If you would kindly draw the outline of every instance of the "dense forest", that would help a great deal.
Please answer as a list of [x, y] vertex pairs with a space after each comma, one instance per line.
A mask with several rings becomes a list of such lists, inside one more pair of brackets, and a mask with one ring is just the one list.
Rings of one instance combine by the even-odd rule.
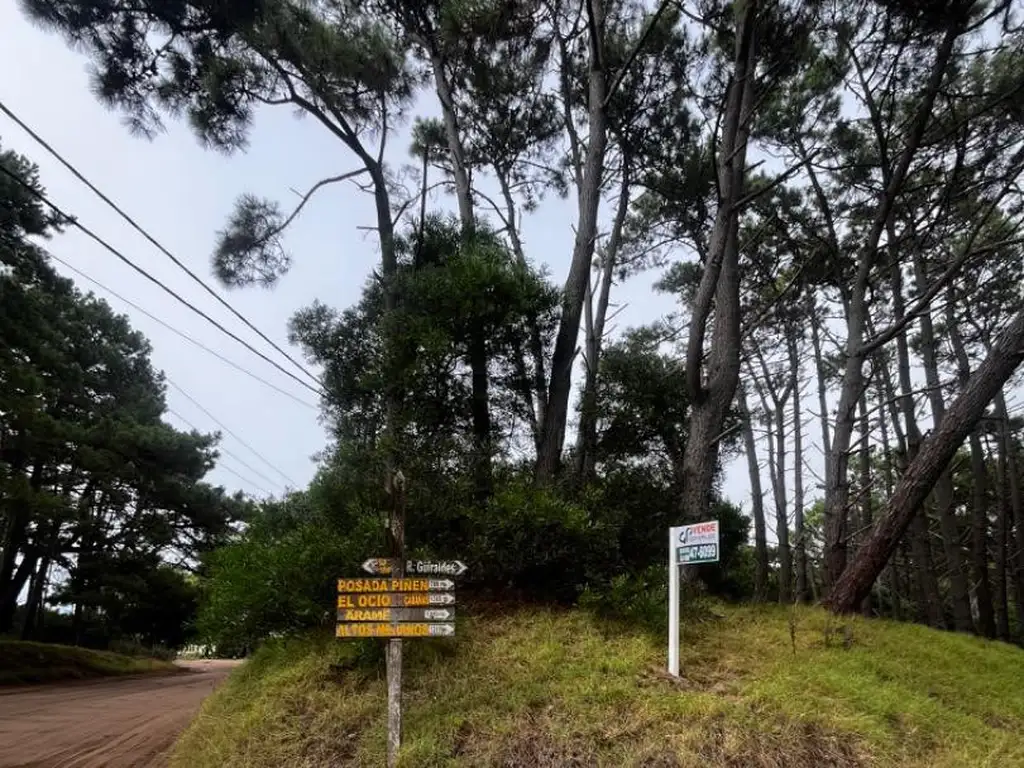
[[[203, 554], [229, 532], [235, 503], [199, 482], [215, 448], [207, 436], [178, 434], [161, 423], [160, 378], [146, 367], [144, 342], [99, 304], [57, 279], [25, 239], [58, 225], [8, 183], [15, 268], [4, 285], [4, 507], [3, 605], [10, 605], [33, 573], [28, 615], [51, 560], [69, 573], [53, 600], [73, 604], [78, 624], [129, 576], [140, 585], [174, 558], [202, 564], [200, 630], [224, 649], [247, 648], [270, 633], [329, 621], [334, 577], [387, 550], [460, 557], [471, 565], [470, 587], [536, 599], [579, 601], [639, 617], [664, 608], [664, 532], [670, 524], [716, 518], [724, 522], [723, 563], [697, 573], [707, 590], [762, 601], [823, 601], [838, 613], [856, 611], [1020, 642], [1024, 639], [1024, 476], [1016, 372], [1024, 357], [1021, 171], [1024, 167], [1024, 39], [1019, 2], [860, 0], [854, 2], [566, 0], [263, 0], [259, 2], [22, 0], [27, 14], [89, 55], [97, 95], [141, 135], [156, 139], [166, 119], [184, 119], [210, 149], [240, 153], [261, 110], [301, 113], [334, 139], [355, 168], [317, 181], [293, 211], [275, 201], [245, 194], [219, 236], [212, 269], [223, 285], [273, 287], [303, 255], [288, 251], [288, 228], [312, 196], [330, 184], [351, 184], [373, 197], [379, 263], [354, 307], [316, 303], [294, 316], [289, 335], [314, 365], [331, 442], [310, 488], [259, 505], [228, 544]], [[575, 204], [568, 274], [548, 274], [544, 244], [523, 242], [521, 223], [555, 197]], [[616, 290], [654, 269], [679, 311], [649, 325], [612, 333]], [[749, 465], [749, 518], [721, 496], [722, 467], [735, 459]], [[88, 360], [64, 359], [34, 333], [90, 339]], [[132, 366], [129, 392], [113, 366]], [[426, 103], [435, 116], [411, 114]]]
[[37, 240], [57, 235], [64, 223], [45, 210], [35, 168], [24, 158], [9, 151], [0, 153], [0, 557], [0, 636], [16, 630], [22, 639], [37, 639], [103, 647], [179, 647], [193, 634], [199, 593], [196, 574], [200, 554], [226, 542], [233, 523], [244, 514], [247, 503], [201, 481], [217, 457], [216, 436], [176, 431], [161, 419], [166, 410], [163, 375], [151, 367], [149, 343], [102, 300], [81, 292], [55, 271]]

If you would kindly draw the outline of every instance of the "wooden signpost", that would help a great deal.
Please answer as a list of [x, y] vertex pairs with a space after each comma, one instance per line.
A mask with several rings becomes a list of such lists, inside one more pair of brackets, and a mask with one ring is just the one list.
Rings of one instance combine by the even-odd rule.
[[388, 640], [388, 711], [388, 766], [395, 765], [400, 744], [401, 702], [401, 656], [400, 643], [402, 639], [455, 637], [455, 583], [450, 577], [459, 576], [468, 569], [462, 561], [427, 561], [384, 558], [371, 558], [361, 565], [370, 577], [338, 578], [336, 638], [343, 639], [379, 638]]

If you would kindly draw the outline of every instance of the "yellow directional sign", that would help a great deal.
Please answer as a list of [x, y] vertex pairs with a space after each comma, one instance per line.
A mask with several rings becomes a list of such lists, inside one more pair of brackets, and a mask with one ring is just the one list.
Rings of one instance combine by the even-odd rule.
[[409, 621], [422, 622], [453, 621], [455, 617], [455, 608], [437, 607], [413, 607], [411, 608], [339, 608], [337, 612], [337, 621], [348, 622], [361, 622], [365, 621], [382, 622], [402, 622]]
[[429, 607], [454, 605], [456, 601], [454, 593], [446, 592], [378, 593], [339, 594], [337, 598], [337, 605], [338, 609], [361, 608], [376, 608]]
[[444, 592], [451, 591], [455, 585], [450, 579], [407, 578], [394, 579], [388, 578], [343, 578], [338, 580], [337, 591], [355, 593], [382, 592]]
[[371, 638], [451, 637], [455, 634], [455, 623], [432, 623], [420, 622], [418, 623], [359, 623], [337, 624], [336, 629], [336, 637], [344, 639]]

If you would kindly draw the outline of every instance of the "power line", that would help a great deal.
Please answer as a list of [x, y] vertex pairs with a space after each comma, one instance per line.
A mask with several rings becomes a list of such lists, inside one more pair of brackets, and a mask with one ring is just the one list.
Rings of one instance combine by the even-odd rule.
[[198, 408], [216, 424], [222, 428], [224, 432], [231, 436], [246, 448], [266, 465], [275, 471], [282, 477], [294, 488], [299, 488], [299, 485], [282, 472], [275, 464], [269, 461], [244, 440], [226, 426], [221, 421], [186, 392], [178, 385], [168, 378], [167, 381], [181, 394]]
[[48, 252], [48, 256], [79, 276], [93, 284], [110, 295], [116, 298], [187, 341], [257, 381], [300, 404], [310, 409], [317, 410], [317, 406], [307, 402], [261, 377], [201, 343], [187, 334], [172, 326], [138, 305], [109, 288], [103, 284], [59, 257]]
[[322, 387], [323, 385], [319, 378], [308, 370], [258, 328], [166, 248], [121, 208], [93, 184], [73, 165], [0, 101], [0, 110], [47, 151], [95, 194], [116, 212], [130, 225], [221, 304], [279, 353], [316, 383]]
[[0, 163], [0, 172], [14, 181], [54, 211], [66, 222], [77, 228], [129, 266], [218, 329], [276, 368], [280, 371], [319, 396], [323, 396], [323, 392], [315, 388], [258, 350], [170, 288], [133, 262], [126, 256], [49, 200], [46, 196], [35, 189]]
[[[274, 494], [251, 480], [247, 478], [223, 463], [218, 463], [219, 468], [230, 473], [247, 484], [263, 493], [267, 496], [273, 496]], [[225, 454], [230, 456], [275, 486], [277, 484], [268, 478], [225, 449], [219, 449]], [[200, 432], [198, 428], [171, 408], [167, 411], [172, 414], [194, 430]], [[0, 340], [0, 344], [10, 351], [13, 351], [9, 345]]]
[[[275, 487], [279, 485], [278, 483], [250, 465], [235, 454], [219, 445], [217, 450], [236, 461], [246, 469], [253, 473], [258, 477]], [[173, 409], [168, 408], [167, 411], [180, 420], [196, 432], [202, 431], [194, 424]], [[258, 488], [259, 486], [252, 484]]]
[[226, 471], [253, 488], [261, 492], [268, 497], [275, 495], [273, 493], [265, 489], [223, 463], [217, 465], [221, 470]]

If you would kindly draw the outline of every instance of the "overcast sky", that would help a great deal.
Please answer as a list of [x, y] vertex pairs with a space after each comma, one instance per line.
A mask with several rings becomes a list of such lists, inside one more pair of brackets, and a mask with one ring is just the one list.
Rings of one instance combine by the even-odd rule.
[[[211, 274], [210, 257], [216, 231], [223, 225], [238, 195], [248, 192], [278, 200], [288, 208], [298, 199], [290, 189], [304, 190], [321, 178], [358, 167], [345, 148], [312, 121], [297, 119], [288, 108], [266, 108], [258, 114], [247, 152], [228, 157], [202, 148], [184, 124], [168, 121], [168, 131], [151, 142], [130, 135], [118, 114], [106, 110], [90, 93], [86, 57], [67, 48], [62, 38], [31, 25], [13, 2], [0, 5], [0, 99], [172, 253], [223, 295], [256, 326], [299, 359], [300, 350], [287, 347], [287, 322], [296, 311], [317, 300], [342, 308], [356, 302], [366, 278], [379, 259], [375, 237], [357, 227], [373, 224], [372, 199], [352, 186], [329, 186], [316, 195], [287, 234], [286, 246], [294, 256], [294, 268], [272, 291], [255, 288], [228, 291], [216, 284]], [[154, 362], [175, 386], [168, 387], [169, 420], [186, 429], [185, 421], [203, 431], [230, 430], [274, 467], [269, 466], [231, 434], [224, 434], [221, 459], [210, 481], [257, 496], [307, 484], [316, 469], [312, 457], [327, 441], [316, 412], [242, 374], [57, 263], [58, 271], [105, 298], [152, 341]], [[4, 116], [0, 115], [0, 142], [37, 163], [50, 199], [174, 290], [291, 371], [288, 364]], [[316, 404], [314, 395], [212, 327], [77, 230], [71, 229], [48, 244], [50, 252], [166, 323], [308, 403]], [[523, 223], [523, 236], [528, 257], [547, 266], [559, 285], [564, 281], [570, 260], [575, 206], [570, 200], [549, 199]], [[660, 273], [652, 271], [616, 288], [612, 301], [628, 304], [614, 322], [618, 330], [652, 321], [674, 309], [673, 299], [650, 290]], [[749, 487], [743, 462], [732, 462], [726, 473], [724, 494], [749, 510]], [[407, 162], [408, 134], [390, 139], [390, 162]], [[434, 103], [425, 97], [416, 115], [436, 114]]]

